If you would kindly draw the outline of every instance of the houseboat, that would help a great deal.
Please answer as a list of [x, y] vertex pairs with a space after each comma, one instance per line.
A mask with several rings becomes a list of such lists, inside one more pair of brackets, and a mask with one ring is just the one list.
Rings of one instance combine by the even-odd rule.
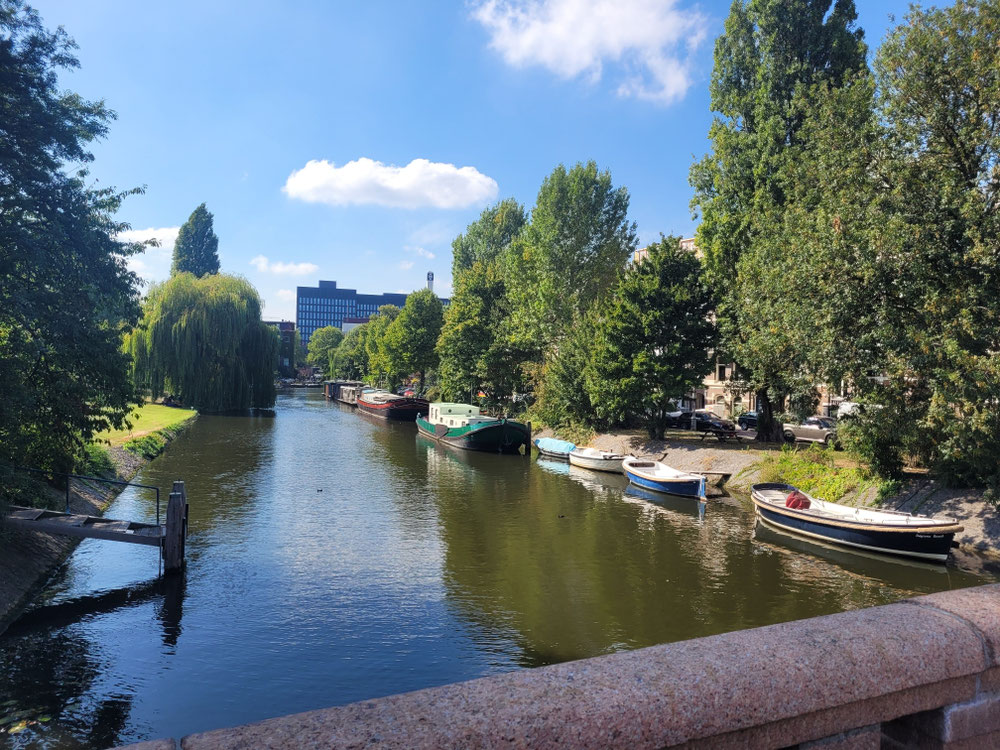
[[357, 386], [362, 385], [362, 381], [342, 380], [328, 380], [323, 382], [324, 394], [326, 399], [331, 400], [340, 400], [340, 389], [346, 386]]
[[481, 415], [479, 407], [466, 404], [441, 402], [430, 404], [427, 414], [416, 417], [416, 423], [420, 434], [434, 439], [444, 444], [463, 449], [509, 454], [519, 453], [521, 446], [525, 446], [526, 456], [530, 451], [530, 426], [508, 419]]
[[380, 418], [404, 421], [414, 421], [417, 415], [428, 411], [429, 403], [426, 399], [400, 396], [384, 390], [369, 390], [365, 389], [357, 396], [357, 407], [364, 412]]
[[364, 386], [361, 383], [356, 385], [345, 385], [340, 387], [337, 392], [336, 400], [350, 406], [357, 406], [357, 400]]

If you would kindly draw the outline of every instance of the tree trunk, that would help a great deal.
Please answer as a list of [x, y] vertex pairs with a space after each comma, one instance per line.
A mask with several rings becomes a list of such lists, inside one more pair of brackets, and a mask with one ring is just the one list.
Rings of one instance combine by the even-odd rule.
[[756, 400], [757, 422], [757, 432], [755, 440], [762, 442], [782, 442], [782, 425], [774, 419], [773, 408], [766, 389], [757, 390]]
[[422, 396], [424, 392], [425, 371], [421, 370], [419, 374], [420, 375], [419, 380], [419, 389], [417, 395]]

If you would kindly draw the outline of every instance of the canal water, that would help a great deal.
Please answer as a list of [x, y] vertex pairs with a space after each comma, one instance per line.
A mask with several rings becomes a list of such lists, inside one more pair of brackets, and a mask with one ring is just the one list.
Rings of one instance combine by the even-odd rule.
[[[27, 614], [0, 637], [0, 746], [19, 748], [101, 747], [222, 727], [497, 673], [890, 602], [913, 594], [974, 585], [986, 579], [960, 568], [896, 562], [841, 552], [756, 528], [750, 508], [735, 501], [711, 501], [702, 519], [693, 501], [637, 494], [620, 478], [539, 460], [453, 451], [418, 437], [413, 424], [385, 424], [326, 401], [316, 390], [280, 395], [273, 417], [201, 417], [135, 480], [168, 489], [173, 479], [185, 480], [191, 509], [185, 575], [158, 580], [156, 552], [147, 547], [85, 540]], [[110, 518], [153, 519], [156, 507], [151, 494], [129, 488], [108, 510]]]

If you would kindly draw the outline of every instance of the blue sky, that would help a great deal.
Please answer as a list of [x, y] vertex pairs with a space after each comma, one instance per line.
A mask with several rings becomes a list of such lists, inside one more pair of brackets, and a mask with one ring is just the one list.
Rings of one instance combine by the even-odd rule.
[[[665, 234], [693, 234], [687, 173], [692, 162], [706, 152], [713, 43], [728, 12], [729, 2], [695, 3], [648, 0], [488, 0], [472, 2], [236, 2], [172, 0], [168, 3], [35, 0], [46, 26], [63, 25], [79, 45], [80, 69], [62, 76], [61, 83], [91, 99], [103, 98], [118, 115], [107, 139], [95, 145], [91, 176], [102, 185], [146, 186], [147, 194], [127, 200], [121, 215], [139, 237], [158, 235], [165, 245], [136, 259], [135, 268], [148, 280], [165, 278], [175, 230], [201, 201], [214, 213], [223, 271], [245, 275], [259, 288], [267, 317], [294, 319], [294, 288], [327, 278], [362, 292], [410, 291], [422, 287], [427, 270], [436, 272], [438, 293], [450, 294], [450, 242], [487, 205], [510, 195], [531, 208], [541, 181], [557, 165], [593, 159], [631, 193], [631, 210], [643, 243]], [[872, 48], [883, 37], [891, 14], [903, 17], [905, 2], [859, 0], [859, 21]]]

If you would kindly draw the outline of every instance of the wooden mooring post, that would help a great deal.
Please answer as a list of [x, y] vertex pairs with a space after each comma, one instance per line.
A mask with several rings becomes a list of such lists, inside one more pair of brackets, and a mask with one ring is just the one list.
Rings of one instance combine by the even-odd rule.
[[166, 514], [163, 542], [163, 548], [164, 571], [168, 573], [181, 571], [184, 560], [188, 510], [184, 481], [175, 481], [169, 496]]

